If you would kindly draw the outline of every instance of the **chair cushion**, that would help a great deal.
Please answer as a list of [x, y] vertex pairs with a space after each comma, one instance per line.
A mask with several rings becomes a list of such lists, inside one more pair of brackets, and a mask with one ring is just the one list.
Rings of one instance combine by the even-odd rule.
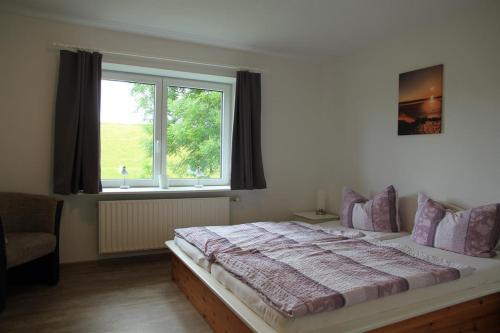
[[6, 233], [6, 237], [8, 241], [6, 245], [6, 250], [7, 268], [17, 266], [46, 255], [54, 251], [56, 247], [56, 239], [55, 235], [49, 233], [33, 232], [35, 233], [27, 232], [13, 232], [11, 233]]

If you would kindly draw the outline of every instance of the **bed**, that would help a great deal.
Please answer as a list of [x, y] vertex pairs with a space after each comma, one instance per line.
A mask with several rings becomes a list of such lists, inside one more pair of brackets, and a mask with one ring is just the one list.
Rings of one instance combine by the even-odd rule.
[[[476, 271], [469, 276], [443, 284], [412, 290], [397, 294], [338, 309], [332, 312], [325, 312], [294, 318], [284, 316], [264, 302], [256, 292], [218, 264], [203, 267], [195, 260], [197, 254], [179, 248], [180, 241], [168, 241], [167, 246], [173, 251], [173, 277], [194, 305], [204, 316], [216, 332], [243, 332], [247, 331], [264, 332], [293, 332], [297, 333], [316, 332], [363, 332], [379, 328], [385, 332], [410, 331], [412, 324], [416, 331], [421, 331], [425, 325], [427, 331], [439, 331], [438, 328], [448, 330], [452, 324], [469, 325], [479, 331], [495, 331], [500, 323], [500, 298], [498, 292], [500, 288], [500, 259], [491, 259], [475, 258], [417, 245], [406, 236], [384, 241], [411, 247], [428, 254], [473, 267]], [[387, 326], [409, 318], [415, 318], [405, 322], [404, 329], [399, 325]]]

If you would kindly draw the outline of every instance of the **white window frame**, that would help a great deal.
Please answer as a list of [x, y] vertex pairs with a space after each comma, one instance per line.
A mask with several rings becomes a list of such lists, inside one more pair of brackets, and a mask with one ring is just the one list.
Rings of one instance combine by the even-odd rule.
[[[231, 85], [225, 84], [188, 79], [170, 78], [163, 78], [163, 92], [164, 96], [168, 96], [168, 86], [174, 86], [185, 87], [216, 91], [221, 91], [223, 94], [221, 121], [221, 178], [215, 179], [200, 179], [199, 182], [202, 185], [229, 185], [230, 149], [231, 114]], [[171, 186], [192, 186], [197, 184], [199, 180], [193, 179], [169, 179]], [[163, 167], [162, 172], [166, 172], [168, 153], [168, 148], [166, 145], [166, 131], [164, 132], [162, 142], [165, 147], [163, 149], [167, 154], [164, 154], [162, 163]], [[166, 129], [166, 124], [168, 108], [168, 103], [162, 103], [164, 104], [162, 129]]]
[[[108, 80], [143, 83], [156, 85], [155, 100], [154, 128], [153, 179], [131, 179], [127, 178], [127, 185], [134, 187], [159, 187], [159, 175], [166, 175], [168, 152], [166, 137], [168, 105], [167, 101], [168, 93], [168, 86], [176, 86], [219, 91], [223, 92], [223, 102], [221, 120], [221, 178], [213, 179], [169, 179], [170, 186], [174, 187], [179, 186], [193, 186], [199, 184], [206, 186], [222, 186], [229, 185], [230, 171], [232, 124], [233, 114], [234, 84], [227, 82], [227, 78], [221, 78], [220, 82], [181, 78], [168, 76], [163, 76], [111, 71], [106, 70], [102, 72], [102, 80]], [[103, 188], [116, 188], [123, 184], [123, 179], [101, 179]], [[190, 78], [197, 75], [190, 73]], [[205, 74], [199, 76], [205, 79]]]

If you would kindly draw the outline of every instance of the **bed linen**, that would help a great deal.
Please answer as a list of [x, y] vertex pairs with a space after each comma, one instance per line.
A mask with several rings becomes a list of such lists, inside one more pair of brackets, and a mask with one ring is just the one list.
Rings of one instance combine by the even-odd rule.
[[[394, 232], [377, 232], [364, 230], [360, 230], [363, 234], [363, 238], [367, 238], [379, 240], [388, 240], [405, 236], [410, 233], [404, 231]], [[350, 228], [343, 226], [340, 220], [331, 221], [315, 224], [315, 226], [324, 229], [332, 229], [340, 231], [357, 231], [356, 229]]]
[[[311, 228], [317, 228], [324, 229], [330, 232], [340, 231], [341, 232], [352, 237], [367, 238], [379, 240], [387, 240], [402, 237], [408, 235], [408, 233], [403, 231], [397, 232], [382, 232], [360, 231], [350, 228], [344, 227], [339, 220], [334, 220], [315, 224], [308, 224], [304, 222], [294, 221], [295, 223], [307, 225]], [[200, 250], [182, 238], [176, 236], [174, 240], [181, 250], [185, 253], [196, 263], [210, 273], [211, 262]]]
[[213, 253], [235, 247], [249, 249], [262, 244], [270, 245], [281, 243], [295, 243], [300, 242], [304, 238], [314, 237], [315, 241], [328, 241], [334, 239], [339, 239], [363, 237], [364, 233], [354, 230], [338, 230], [331, 228], [325, 230], [303, 222], [287, 221], [285, 222], [260, 222], [226, 226], [193, 227], [176, 229], [174, 239], [177, 245], [195, 262], [208, 271], [210, 270], [210, 264], [214, 261]]
[[454, 280], [471, 273], [472, 268], [456, 264], [425, 255], [403, 246], [385, 244], [375, 240], [349, 238], [341, 231], [329, 231], [308, 225], [291, 222], [274, 223], [270, 222], [258, 222], [239, 225], [220, 227], [196, 227], [176, 229], [176, 235], [198, 248], [211, 262], [216, 262], [261, 294], [263, 300], [286, 316], [293, 317], [333, 310], [350, 305], [416, 288], [425, 287]]
[[400, 310], [411, 311], [413, 307], [432, 306], [434, 300], [445, 297], [451, 297], [469, 292], [479, 286], [486, 288], [491, 284], [494, 291], [500, 290], [500, 258], [480, 258], [467, 256], [451, 252], [419, 245], [413, 242], [408, 235], [397, 239], [382, 242], [397, 244], [411, 248], [426, 255], [433, 256], [461, 265], [470, 267], [475, 270], [472, 274], [453, 281], [428, 287], [410, 290], [405, 292], [338, 309], [334, 311], [308, 315], [297, 318], [290, 318], [282, 314], [262, 300], [258, 293], [226, 270], [217, 263], [212, 264], [211, 274], [217, 281], [223, 285], [271, 326], [279, 332], [301, 333], [312, 332], [325, 333], [334, 330], [340, 332], [361, 332], [375, 320], [383, 320], [384, 314]]
[[415, 224], [412, 234], [412, 240], [420, 244], [472, 256], [481, 257], [492, 257], [496, 255], [494, 249], [500, 238], [500, 204], [490, 204], [477, 207], [471, 209], [454, 212], [449, 211], [442, 205], [428, 197], [422, 193], [418, 193], [418, 206], [415, 218]]
[[397, 195], [394, 187], [390, 185], [380, 192], [368, 199], [351, 189], [346, 187], [342, 188], [342, 198], [341, 221], [344, 226], [362, 230], [378, 231], [395, 232], [399, 231], [399, 227], [397, 209]]
[[208, 272], [210, 272], [211, 263], [207, 257], [198, 249], [194, 246], [183, 239], [178, 237], [174, 237], [174, 240], [177, 246], [186, 254], [197, 264]]
[[423, 254], [410, 248], [393, 244], [386, 244], [379, 241], [364, 239], [333, 239], [326, 241], [316, 241], [314, 237], [310, 237], [299, 243], [282, 243], [270, 245], [264, 245], [249, 249], [233, 248], [214, 252], [214, 261], [255, 290], [266, 303], [286, 316], [294, 318], [306, 315], [328, 311], [413, 289], [420, 288], [456, 280], [471, 273], [473, 269], [467, 266], [457, 264]]

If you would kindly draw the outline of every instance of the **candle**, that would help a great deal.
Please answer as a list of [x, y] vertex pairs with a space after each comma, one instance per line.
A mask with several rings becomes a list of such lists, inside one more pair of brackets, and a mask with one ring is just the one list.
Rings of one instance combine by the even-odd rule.
[[167, 176], [165, 175], [159, 175], [159, 187], [162, 189], [168, 189], [169, 187], [169, 180]]

